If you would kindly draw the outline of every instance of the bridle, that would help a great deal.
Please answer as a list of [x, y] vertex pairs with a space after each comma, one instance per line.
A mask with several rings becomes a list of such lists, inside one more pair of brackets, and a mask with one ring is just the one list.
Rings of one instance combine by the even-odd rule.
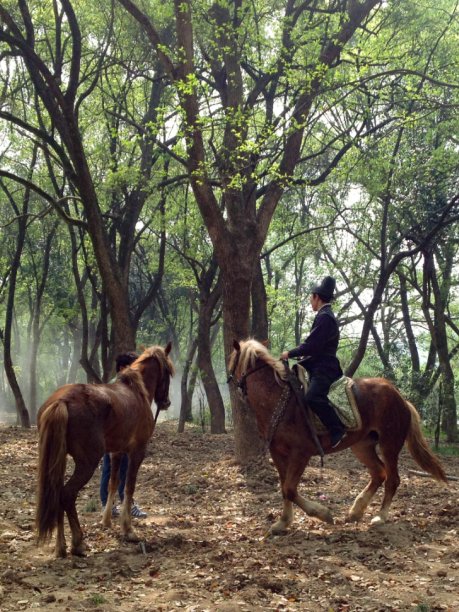
[[[154, 400], [157, 406], [157, 407], [156, 413], [154, 421], [156, 425], [160, 410], [167, 410], [171, 404], [171, 402], [169, 398], [169, 390], [165, 399], [159, 400], [155, 397]], [[168, 376], [169, 376], [169, 382], [170, 380], [170, 373], [168, 369], [164, 366]], [[158, 385], [156, 390], [157, 391], [159, 386], [160, 387], [163, 385]]]
[[227, 380], [227, 384], [232, 382], [242, 393], [245, 398], [248, 394], [247, 387], [247, 378], [258, 371], [268, 366], [269, 364], [265, 363], [253, 369], [243, 373], [239, 379], [235, 379], [235, 372], [237, 368], [239, 362], [240, 354], [238, 350], [232, 370], [229, 375]]

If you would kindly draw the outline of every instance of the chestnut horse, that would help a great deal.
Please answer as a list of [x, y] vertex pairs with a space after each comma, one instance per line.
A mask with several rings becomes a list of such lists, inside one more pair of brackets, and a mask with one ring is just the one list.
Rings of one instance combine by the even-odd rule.
[[[110, 527], [112, 507], [119, 480], [119, 466], [123, 452], [129, 457], [124, 499], [120, 515], [121, 532], [128, 541], [137, 541], [131, 526], [131, 507], [138, 469], [145, 455], [147, 445], [155, 426], [151, 406], [154, 399], [159, 410], [169, 408], [169, 383], [175, 369], [169, 357], [171, 347], [170, 342], [165, 349], [157, 346], [146, 349], [131, 366], [121, 370], [114, 384], [68, 384], [56, 390], [41, 407], [38, 414], [39, 446], [38, 487], [36, 521], [39, 542], [48, 541], [56, 527], [57, 533], [55, 551], [57, 557], [66, 557], [66, 545], [64, 531], [64, 510], [67, 515], [72, 535], [71, 554], [84, 555], [83, 533], [79, 523], [75, 504], [78, 493], [91, 478], [105, 452], [111, 453], [111, 472], [108, 499], [103, 516], [103, 525]], [[64, 484], [67, 454], [73, 458], [74, 470], [68, 481]]]
[[[333, 524], [333, 518], [328, 508], [314, 501], [308, 500], [299, 495], [297, 487], [311, 456], [318, 452], [306, 420], [304, 408], [298, 404], [293, 393], [288, 390], [284, 365], [270, 354], [265, 346], [252, 339], [239, 342], [235, 341], [229, 364], [230, 377], [244, 392], [250, 408], [254, 411], [261, 436], [267, 441], [273, 461], [279, 473], [283, 498], [283, 510], [280, 520], [270, 527], [269, 534], [279, 534], [286, 530], [293, 521], [293, 504], [297, 505], [307, 514]], [[359, 521], [378, 488], [384, 483], [384, 495], [380, 512], [371, 520], [372, 524], [381, 524], [386, 521], [392, 500], [400, 482], [398, 470], [398, 456], [405, 442], [413, 458], [421, 468], [438, 480], [446, 482], [446, 475], [439, 461], [429, 448], [421, 432], [418, 414], [414, 406], [404, 399], [393, 385], [383, 378], [361, 378], [355, 380], [353, 387], [362, 422], [360, 430], [350, 432], [337, 449], [332, 449], [329, 434], [319, 436], [325, 454], [350, 448], [359, 461], [366, 466], [370, 474], [370, 482], [356, 498], [347, 516], [347, 521]], [[379, 455], [375, 449], [379, 444]]]

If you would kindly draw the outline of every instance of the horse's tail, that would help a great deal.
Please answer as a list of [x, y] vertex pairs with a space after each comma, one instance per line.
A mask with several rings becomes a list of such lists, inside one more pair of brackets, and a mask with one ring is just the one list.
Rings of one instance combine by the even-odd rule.
[[420, 467], [431, 475], [437, 480], [447, 482], [447, 477], [441, 464], [437, 457], [431, 450], [421, 430], [420, 423], [420, 418], [416, 409], [410, 402], [406, 402], [411, 414], [411, 423], [406, 442], [409, 451], [413, 458]]
[[38, 533], [38, 542], [45, 542], [50, 538], [54, 529], [57, 525], [61, 500], [61, 492], [63, 487], [66, 464], [66, 457], [67, 453], [66, 438], [68, 418], [67, 405], [59, 400], [52, 403], [45, 409], [40, 418], [38, 481], [36, 518], [36, 526]]

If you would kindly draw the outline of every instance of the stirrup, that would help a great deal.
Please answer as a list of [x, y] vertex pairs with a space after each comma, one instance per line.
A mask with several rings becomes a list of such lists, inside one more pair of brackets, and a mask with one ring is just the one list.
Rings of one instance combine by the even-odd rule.
[[334, 442], [332, 442], [331, 447], [333, 449], [339, 446], [347, 437], [347, 432], [345, 431], [343, 431], [338, 439]]

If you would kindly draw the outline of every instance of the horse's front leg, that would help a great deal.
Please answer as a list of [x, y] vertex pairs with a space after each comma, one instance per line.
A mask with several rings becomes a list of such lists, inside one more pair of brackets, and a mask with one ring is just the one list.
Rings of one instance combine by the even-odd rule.
[[324, 522], [331, 524], [334, 524], [334, 520], [330, 510], [325, 506], [317, 502], [303, 498], [302, 496], [297, 493], [292, 501], [299, 507], [309, 516], [317, 518]]
[[297, 489], [302, 475], [310, 459], [310, 455], [299, 452], [291, 451], [288, 456], [285, 458], [272, 453], [272, 457], [280, 475], [281, 486], [284, 502], [284, 508], [280, 520], [271, 527], [270, 533], [275, 534], [282, 533], [293, 522], [293, 511], [292, 504], [294, 503], [310, 516], [315, 517], [325, 522], [333, 524], [333, 518], [329, 509], [322, 504], [304, 498], [298, 493]]
[[140, 540], [132, 528], [132, 517], [131, 512], [138, 470], [145, 456], [146, 446], [129, 452], [129, 458], [123, 504], [121, 508], [120, 519], [121, 530], [123, 535], [127, 541], [136, 542]]
[[268, 531], [268, 535], [270, 534], [275, 535], [279, 535], [285, 532], [292, 523], [294, 515], [293, 510], [293, 505], [291, 501], [285, 498], [283, 500], [283, 511], [280, 518], [277, 522], [272, 525]]

